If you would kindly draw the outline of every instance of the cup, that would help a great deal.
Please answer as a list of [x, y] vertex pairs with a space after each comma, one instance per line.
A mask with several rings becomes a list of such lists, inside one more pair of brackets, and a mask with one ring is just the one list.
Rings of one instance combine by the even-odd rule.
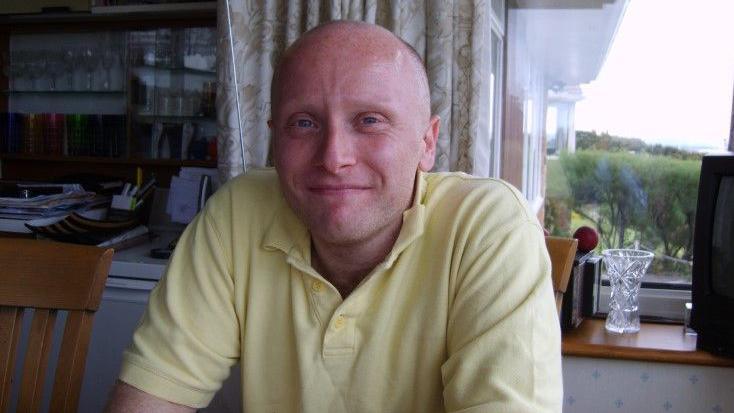
[[65, 125], [64, 122], [64, 114], [48, 113], [50, 114], [44, 114], [44, 126], [43, 130], [44, 140], [44, 146], [43, 153], [49, 154], [60, 155], [63, 153], [64, 130]]
[[642, 279], [654, 257], [653, 252], [631, 249], [610, 249], [602, 251], [604, 261], [611, 287], [610, 306], [605, 325], [607, 331], [619, 334], [638, 332], [640, 328], [638, 295]]
[[75, 156], [88, 156], [90, 151], [89, 152], [88, 116], [83, 114], [70, 114], [66, 116], [68, 155]]
[[25, 115], [24, 120], [22, 148], [22, 153], [31, 154], [37, 154], [42, 153], [43, 143], [43, 115], [32, 113]]

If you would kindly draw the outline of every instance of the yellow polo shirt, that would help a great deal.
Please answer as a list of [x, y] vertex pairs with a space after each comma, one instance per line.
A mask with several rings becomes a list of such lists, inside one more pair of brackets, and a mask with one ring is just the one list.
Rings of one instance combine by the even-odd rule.
[[159, 398], [194, 407], [206, 407], [236, 361], [241, 361], [244, 409], [247, 413], [302, 412], [396, 413], [467, 412], [561, 412], [562, 397], [560, 332], [552, 291], [549, 262], [540, 225], [515, 189], [499, 180], [477, 178], [457, 173], [418, 174], [414, 203], [404, 214], [403, 227], [391, 252], [346, 299], [310, 266], [310, 239], [307, 230], [283, 200], [274, 170], [263, 170], [235, 179], [220, 189], [183, 234], [164, 277], [151, 294], [149, 307], [125, 356], [120, 379]]

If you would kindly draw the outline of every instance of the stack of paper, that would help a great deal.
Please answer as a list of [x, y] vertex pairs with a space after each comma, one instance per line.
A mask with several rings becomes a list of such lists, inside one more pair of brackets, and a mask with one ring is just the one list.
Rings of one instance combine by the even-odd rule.
[[[84, 190], [78, 185], [18, 185], [18, 189], [31, 195], [27, 198], [13, 197], [0, 197], [0, 232], [31, 232], [24, 225], [26, 221], [35, 219], [65, 216], [74, 211], [82, 212], [105, 207], [109, 204], [109, 197], [99, 195]], [[50, 188], [56, 188], [61, 192], [52, 194], [32, 196], [33, 192], [42, 193]]]

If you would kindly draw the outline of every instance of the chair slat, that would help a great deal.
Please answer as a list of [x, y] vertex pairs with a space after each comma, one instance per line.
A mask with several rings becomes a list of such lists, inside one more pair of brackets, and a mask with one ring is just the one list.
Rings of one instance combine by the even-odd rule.
[[8, 411], [12, 380], [14, 369], [24, 310], [23, 308], [5, 307], [0, 307], [0, 412]]
[[68, 314], [60, 351], [60, 356], [57, 364], [50, 407], [51, 412], [71, 413], [76, 411], [80, 392], [90, 338], [92, 329], [93, 313], [84, 311], [75, 311]]
[[57, 314], [57, 310], [36, 309], [31, 326], [29, 335], [27, 352], [25, 357], [17, 408], [17, 412], [39, 412], [44, 382], [53, 335], [53, 330]]

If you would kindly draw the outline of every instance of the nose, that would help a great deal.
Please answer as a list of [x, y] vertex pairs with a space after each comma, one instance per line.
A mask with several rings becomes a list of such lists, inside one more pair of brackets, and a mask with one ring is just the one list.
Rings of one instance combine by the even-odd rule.
[[353, 138], [343, 131], [337, 126], [333, 125], [329, 125], [324, 132], [317, 155], [317, 160], [318, 166], [320, 166], [330, 173], [337, 173], [341, 172], [343, 168], [351, 166], [355, 164], [356, 160]]

